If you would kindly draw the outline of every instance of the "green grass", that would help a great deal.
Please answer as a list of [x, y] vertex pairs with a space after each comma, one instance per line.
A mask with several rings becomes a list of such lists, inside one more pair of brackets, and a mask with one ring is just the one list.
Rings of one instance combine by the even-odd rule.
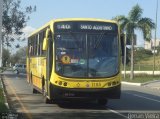
[[133, 80], [130, 80], [130, 76], [128, 75], [127, 74], [125, 79], [124, 79], [122, 74], [122, 81], [124, 81], [136, 83], [143, 83], [156, 80], [160, 80], [160, 75], [154, 75], [156, 76], [144, 74], [138, 74], [137, 76], [136, 74]]
[[3, 91], [1, 87], [0, 88], [0, 113], [7, 112], [8, 112], [8, 110], [5, 104], [5, 100], [3, 95]]
[[[153, 65], [149, 64], [135, 64], [134, 67], [134, 71], [153, 71]], [[158, 66], [156, 63], [155, 67], [155, 71], [160, 71], [160, 63]], [[127, 65], [126, 67], [126, 71], [130, 71], [130, 66]], [[122, 71], [124, 69], [122, 65]]]
[[3, 70], [4, 69], [0, 67], [0, 74]]
[[0, 73], [6, 70], [6, 67], [0, 67]]
[[[138, 56], [134, 58], [137, 59], [135, 58], [139, 58], [139, 60], [134, 62], [135, 63], [134, 66], [134, 71], [153, 71], [153, 55], [146, 55], [142, 53]], [[135, 76], [133, 80], [130, 80], [130, 76], [128, 73], [126, 76], [126, 79], [122, 79], [124, 80], [122, 81], [132, 82], [139, 83], [143, 83], [155, 80], [160, 80], [160, 75], [155, 76], [151, 75], [143, 74], [135, 74]], [[160, 56], [156, 56], [155, 59], [155, 71], [160, 71]], [[126, 71], [130, 71], [130, 65], [126, 65]], [[122, 72], [124, 68], [122, 64]], [[122, 77], [123, 78], [123, 74]]]

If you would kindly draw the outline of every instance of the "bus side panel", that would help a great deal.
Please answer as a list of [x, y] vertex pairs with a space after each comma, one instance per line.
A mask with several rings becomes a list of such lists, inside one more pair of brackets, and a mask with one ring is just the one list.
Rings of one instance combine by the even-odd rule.
[[27, 79], [28, 84], [29, 82], [30, 75], [29, 70], [29, 59], [27, 56], [26, 65]]
[[34, 57], [30, 59], [30, 75], [32, 75], [32, 79], [31, 80], [33, 81], [31, 81], [34, 86], [40, 90], [42, 89], [42, 79], [43, 75], [45, 79], [46, 75], [46, 61], [45, 57]]

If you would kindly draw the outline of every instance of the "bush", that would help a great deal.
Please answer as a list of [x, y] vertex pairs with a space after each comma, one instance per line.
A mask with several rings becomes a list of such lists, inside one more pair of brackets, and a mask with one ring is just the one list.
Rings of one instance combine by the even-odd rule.
[[3, 91], [1, 87], [0, 88], [0, 113], [7, 112], [8, 112], [8, 110], [5, 104], [5, 100], [3, 95]]

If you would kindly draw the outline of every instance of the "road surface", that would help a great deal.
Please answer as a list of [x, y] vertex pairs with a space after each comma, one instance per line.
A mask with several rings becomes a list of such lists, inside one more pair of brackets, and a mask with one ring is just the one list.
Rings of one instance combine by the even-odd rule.
[[10, 108], [13, 110], [12, 113], [19, 117], [17, 118], [36, 119], [125, 119], [129, 118], [138, 119], [160, 119], [160, 90], [152, 89], [145, 87], [132, 86], [126, 85], [122, 85], [122, 92], [121, 99], [117, 100], [109, 100], [107, 106], [103, 106], [103, 107], [94, 102], [88, 103], [81, 102], [77, 104], [78, 103], [68, 102], [62, 102], [59, 104], [45, 104], [43, 100], [43, 96], [40, 94], [32, 94], [32, 86], [27, 83], [26, 79], [26, 75], [22, 74], [17, 75], [11, 72], [12, 71], [9, 71], [5, 72], [3, 80], [5, 85], [9, 104]]

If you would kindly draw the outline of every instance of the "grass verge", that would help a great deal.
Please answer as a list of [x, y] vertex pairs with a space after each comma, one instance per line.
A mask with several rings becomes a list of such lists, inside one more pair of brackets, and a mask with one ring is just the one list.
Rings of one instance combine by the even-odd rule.
[[130, 80], [130, 75], [126, 75], [126, 76], [125, 80], [122, 75], [122, 81], [124, 81], [136, 83], [145, 83], [150, 81], [159, 80], [160, 80], [160, 75], [154, 75], [156, 76], [144, 74], [137, 74], [139, 75], [135, 75], [133, 80]]
[[0, 67], [0, 73], [1, 73], [6, 70], [6, 67]]
[[5, 101], [3, 93], [3, 90], [0, 86], [0, 113], [8, 112], [9, 111], [5, 104]]

